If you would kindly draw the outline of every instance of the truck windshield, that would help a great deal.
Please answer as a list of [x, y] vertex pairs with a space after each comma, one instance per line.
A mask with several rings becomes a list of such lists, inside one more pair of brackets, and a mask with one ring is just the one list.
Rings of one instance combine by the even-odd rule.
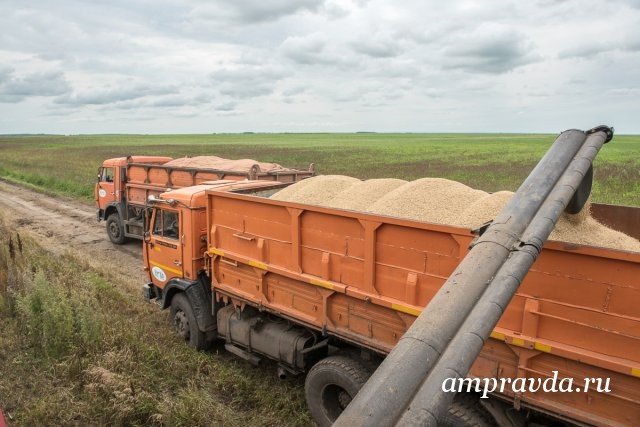
[[160, 209], [157, 209], [156, 212], [153, 230], [154, 235], [177, 240], [179, 235], [179, 223], [178, 212]]

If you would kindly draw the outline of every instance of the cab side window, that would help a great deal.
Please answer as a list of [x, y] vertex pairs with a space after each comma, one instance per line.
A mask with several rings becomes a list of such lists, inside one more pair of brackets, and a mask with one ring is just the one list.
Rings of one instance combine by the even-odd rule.
[[160, 236], [165, 238], [177, 240], [180, 234], [179, 227], [179, 221], [178, 212], [166, 210], [156, 209], [155, 222], [153, 228], [153, 235]]
[[158, 209], [155, 212], [155, 220], [153, 228], [153, 234], [158, 236], [162, 236], [162, 232], [163, 228], [162, 223], [163, 223], [162, 219], [162, 210]]
[[114, 180], [114, 168], [102, 168], [101, 177], [101, 181], [104, 182], [113, 182]]

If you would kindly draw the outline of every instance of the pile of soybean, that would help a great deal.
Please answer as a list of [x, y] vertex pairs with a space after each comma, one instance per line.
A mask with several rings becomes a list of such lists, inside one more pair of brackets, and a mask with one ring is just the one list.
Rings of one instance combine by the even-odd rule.
[[253, 159], [241, 159], [235, 160], [222, 158], [217, 156], [197, 156], [193, 157], [185, 157], [172, 160], [164, 164], [164, 166], [199, 168], [206, 168], [222, 170], [229, 170], [245, 172], [249, 172], [253, 166], [257, 165], [260, 172], [273, 172], [290, 170], [280, 165], [275, 163], [260, 162]]
[[[326, 175], [306, 179], [290, 186], [273, 195], [271, 199], [379, 214], [431, 223], [451, 225], [473, 229], [495, 218], [514, 194], [508, 191], [502, 191], [490, 194], [483, 191], [474, 189], [458, 182], [439, 178], [424, 178], [409, 182], [397, 179], [374, 179], [362, 181], [352, 177], [336, 175]], [[620, 232], [611, 229], [595, 220], [590, 214], [589, 203], [578, 215], [563, 214], [558, 221], [549, 239], [563, 242], [640, 252], [640, 241]]]

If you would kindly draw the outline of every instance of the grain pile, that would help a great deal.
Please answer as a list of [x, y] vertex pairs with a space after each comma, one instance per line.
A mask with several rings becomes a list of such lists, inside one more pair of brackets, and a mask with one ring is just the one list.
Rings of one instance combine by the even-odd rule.
[[567, 215], [563, 215], [558, 222], [554, 230], [550, 236], [550, 240], [553, 240], [577, 244], [604, 247], [636, 252], [640, 252], [640, 242], [634, 238], [623, 233], [611, 229], [600, 223], [592, 217], [588, 216], [582, 222], [577, 223], [567, 218]]
[[186, 157], [172, 160], [164, 164], [166, 166], [200, 168], [220, 169], [225, 170], [242, 171], [249, 172], [254, 165], [258, 165], [258, 166], [262, 172], [273, 172], [287, 169], [278, 164], [272, 163], [261, 162], [251, 159], [240, 159], [236, 160], [226, 159], [215, 156], [198, 156], [194, 157]]
[[285, 201], [290, 201], [295, 202], [294, 195], [296, 193], [308, 185], [314, 182], [315, 179], [321, 177], [319, 176], [317, 177], [307, 178], [290, 185], [282, 189], [270, 197], [271, 199]]
[[490, 194], [487, 194], [473, 202], [461, 211], [454, 224], [470, 228], [475, 228], [485, 223], [494, 219], [512, 197], [514, 193], [509, 191], [502, 191]]
[[424, 178], [409, 182], [389, 192], [369, 207], [367, 211], [374, 213], [405, 218], [434, 223], [456, 225], [459, 214], [471, 204], [477, 200], [487, 195], [485, 192], [473, 189], [461, 183], [441, 178]]
[[[512, 197], [514, 193], [509, 191], [502, 191], [491, 194], [476, 190], [458, 182], [436, 178], [425, 178], [410, 182], [394, 179], [378, 179], [363, 181], [343, 176], [319, 176], [301, 181], [284, 189], [272, 196], [273, 199], [325, 206], [373, 213], [434, 223], [451, 225], [474, 229], [485, 223], [494, 219]], [[629, 236], [611, 229], [596, 221], [590, 214], [589, 202], [578, 215], [563, 214], [559, 219], [549, 239], [563, 242], [640, 252], [640, 241]]]
[[[605, 247], [624, 250], [640, 252], [640, 241], [620, 232], [611, 229], [600, 223], [590, 215], [590, 202], [576, 215], [566, 213], [562, 214], [548, 240], [585, 245]], [[470, 205], [460, 216], [457, 224], [466, 227], [475, 228], [495, 218], [515, 193], [508, 191], [502, 191], [490, 194]]]
[[399, 179], [371, 179], [356, 183], [336, 195], [322, 204], [325, 206], [358, 211], [365, 211], [374, 203], [391, 191], [407, 183], [407, 181]]
[[303, 180], [284, 189], [273, 195], [271, 198], [277, 200], [288, 201], [307, 204], [318, 205], [325, 205], [327, 201], [331, 199], [339, 193], [353, 185], [361, 181], [356, 178], [338, 175], [322, 175]]

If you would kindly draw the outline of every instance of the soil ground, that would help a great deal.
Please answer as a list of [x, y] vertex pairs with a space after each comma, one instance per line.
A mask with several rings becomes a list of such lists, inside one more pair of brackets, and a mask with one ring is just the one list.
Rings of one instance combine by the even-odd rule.
[[62, 254], [69, 251], [79, 258], [85, 260], [93, 269], [102, 270], [107, 259], [110, 265], [119, 268], [110, 268], [109, 272], [120, 276], [118, 282], [130, 285], [129, 291], [137, 292], [147, 279], [142, 267], [142, 250], [140, 241], [132, 240], [121, 246], [112, 244], [107, 237], [104, 222], [98, 223], [94, 208], [67, 198], [49, 196], [0, 180], [0, 210], [7, 225], [18, 232], [26, 231], [36, 238], [43, 248], [55, 254]]

